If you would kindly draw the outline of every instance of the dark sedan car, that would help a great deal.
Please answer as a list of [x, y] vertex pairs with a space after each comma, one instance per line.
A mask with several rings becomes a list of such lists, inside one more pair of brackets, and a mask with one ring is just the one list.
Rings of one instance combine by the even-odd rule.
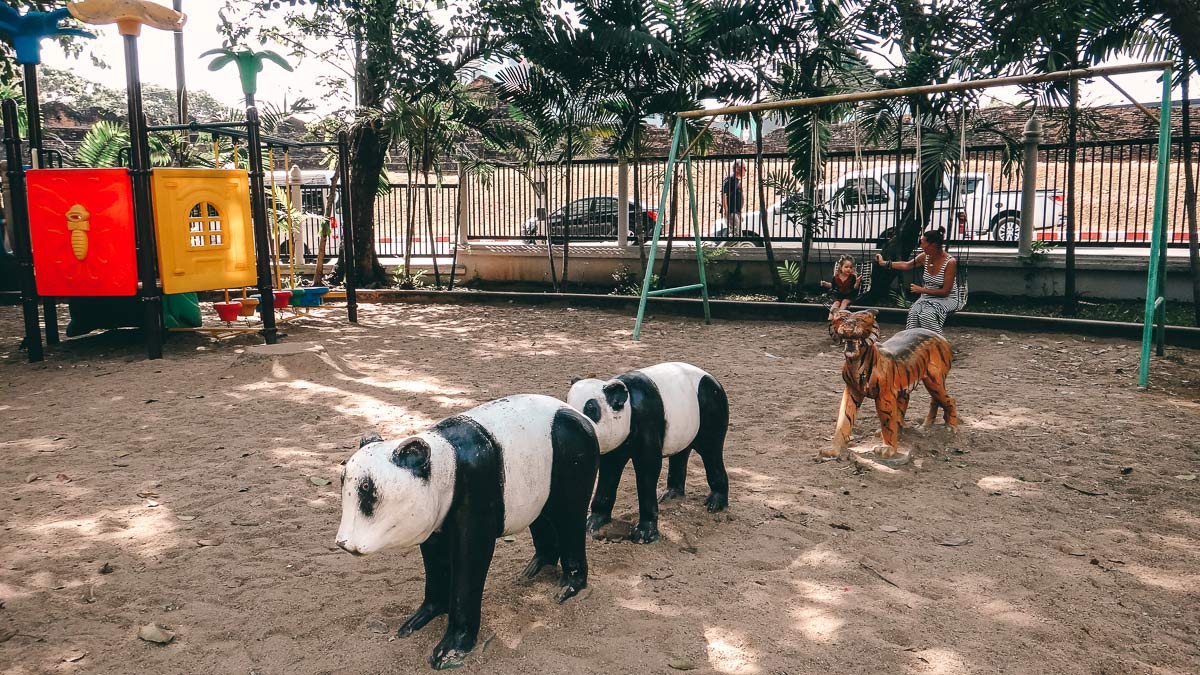
[[[562, 243], [565, 224], [572, 240], [600, 241], [617, 239], [618, 209], [619, 200], [615, 197], [588, 197], [575, 200], [551, 213], [548, 219], [552, 241], [556, 243]], [[657, 219], [657, 212], [629, 200], [628, 207], [630, 232], [629, 241], [636, 241], [637, 217], [641, 216], [643, 225], [648, 237]], [[545, 235], [537, 218], [531, 218], [525, 222], [522, 228], [522, 236], [529, 243], [544, 241]]]

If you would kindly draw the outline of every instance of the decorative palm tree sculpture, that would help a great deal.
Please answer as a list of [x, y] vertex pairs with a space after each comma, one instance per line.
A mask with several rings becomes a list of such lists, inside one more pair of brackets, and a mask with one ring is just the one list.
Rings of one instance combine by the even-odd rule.
[[30, 11], [22, 15], [15, 9], [5, 4], [0, 4], [0, 32], [10, 37], [15, 50], [17, 64], [40, 64], [40, 50], [41, 40], [48, 37], [69, 36], [95, 38], [93, 34], [77, 28], [59, 27], [58, 23], [69, 15], [68, 8], [62, 8], [49, 12]]
[[209, 71], [218, 71], [230, 63], [235, 63], [238, 70], [247, 107], [255, 106], [255, 96], [257, 89], [257, 76], [263, 69], [263, 62], [269, 60], [275, 63], [286, 71], [293, 71], [292, 66], [280, 55], [270, 50], [254, 51], [249, 49], [237, 50], [223, 48], [209, 50], [201, 54], [201, 58], [213, 55], [217, 56], [209, 65]]

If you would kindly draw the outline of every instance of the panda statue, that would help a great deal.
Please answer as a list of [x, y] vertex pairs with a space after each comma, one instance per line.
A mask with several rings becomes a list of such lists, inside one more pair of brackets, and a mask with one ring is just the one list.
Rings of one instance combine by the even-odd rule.
[[[594, 532], [610, 521], [620, 477], [628, 460], [633, 460], [639, 506], [639, 521], [629, 538], [636, 543], [649, 543], [658, 539], [657, 519], [659, 502], [683, 496], [688, 459], [693, 448], [702, 458], [710, 491], [704, 505], [710, 513], [726, 509], [728, 501], [728, 479], [723, 460], [723, 448], [729, 420], [728, 402], [724, 389], [711, 374], [686, 363], [668, 362], [625, 373], [611, 380], [583, 379], [574, 381], [567, 397], [567, 402], [594, 423], [600, 447], [599, 477], [587, 524], [589, 530]], [[657, 484], [661, 473], [663, 457], [670, 457], [666, 491], [656, 500]]]
[[530, 528], [535, 554], [522, 575], [531, 579], [545, 566], [561, 564], [562, 572], [556, 600], [562, 603], [587, 586], [586, 529], [587, 504], [596, 478], [599, 449], [593, 424], [560, 400], [540, 395], [515, 395], [495, 400], [438, 422], [425, 432], [397, 441], [384, 441], [377, 435], [362, 438], [358, 451], [346, 462], [341, 485], [342, 513], [335, 545], [352, 554], [362, 555], [393, 547], [420, 546], [426, 576], [424, 602], [400, 627], [396, 636], [406, 637], [442, 614], [449, 613], [446, 633], [429, 659], [435, 669], [457, 667], [475, 646], [480, 625], [482, 596], [497, 538]]

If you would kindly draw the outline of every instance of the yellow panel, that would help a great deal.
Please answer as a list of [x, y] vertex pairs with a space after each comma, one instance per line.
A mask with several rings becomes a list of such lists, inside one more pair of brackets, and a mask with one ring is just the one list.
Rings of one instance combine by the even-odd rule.
[[156, 168], [152, 172], [153, 208], [163, 292], [168, 294], [253, 286], [256, 282], [248, 172], [237, 170]]

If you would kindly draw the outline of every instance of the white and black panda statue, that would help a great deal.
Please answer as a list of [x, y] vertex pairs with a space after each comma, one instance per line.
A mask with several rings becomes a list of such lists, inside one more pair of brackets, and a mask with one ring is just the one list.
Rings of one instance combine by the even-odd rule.
[[[633, 459], [639, 505], [639, 520], [629, 538], [636, 543], [649, 543], [658, 539], [657, 519], [659, 502], [683, 496], [688, 459], [693, 448], [703, 461], [710, 492], [705, 504], [709, 512], [722, 511], [728, 504], [728, 479], [723, 460], [723, 448], [729, 420], [728, 400], [722, 387], [712, 375], [687, 363], [668, 362], [625, 373], [607, 381], [596, 379], [575, 380], [566, 400], [595, 424], [601, 455], [598, 481], [587, 524], [590, 531], [595, 531], [610, 521], [619, 482], [626, 463]], [[656, 491], [664, 457], [670, 457], [666, 491], [656, 500]]]
[[522, 574], [532, 579], [543, 566], [561, 564], [562, 574], [556, 600], [561, 603], [586, 588], [588, 571], [585, 547], [587, 507], [596, 476], [599, 451], [594, 425], [562, 401], [542, 395], [515, 395], [495, 400], [439, 422], [425, 432], [397, 441], [384, 441], [377, 435], [362, 438], [359, 450], [348, 460], [341, 480], [342, 514], [335, 544], [356, 556], [389, 548], [420, 545], [426, 576], [424, 602], [398, 629], [397, 637], [406, 637], [443, 613], [449, 613], [447, 631], [429, 659], [435, 669], [459, 666], [475, 645], [481, 622], [482, 594], [497, 538], [530, 528], [536, 553]]

